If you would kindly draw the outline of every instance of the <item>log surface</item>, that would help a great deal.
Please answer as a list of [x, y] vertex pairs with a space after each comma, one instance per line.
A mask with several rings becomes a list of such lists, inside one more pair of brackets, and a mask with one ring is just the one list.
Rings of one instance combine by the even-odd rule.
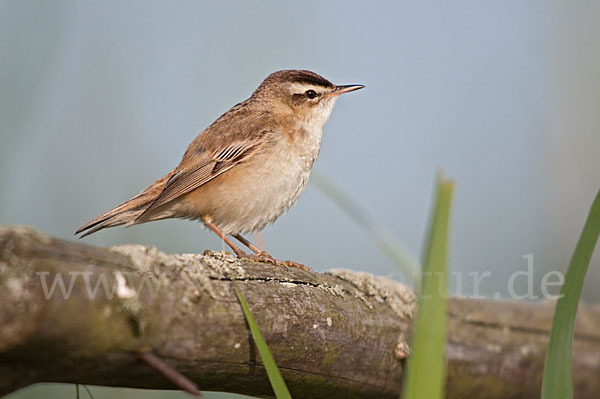
[[[413, 291], [389, 279], [338, 269], [323, 274], [240, 261], [225, 253], [167, 255], [152, 248], [136, 245], [102, 248], [52, 238], [28, 227], [0, 225], [0, 395], [38, 382], [59, 382], [140, 388], [173, 389], [172, 384], [139, 360], [137, 354], [149, 348], [205, 390], [234, 392], [256, 396], [273, 396], [231, 282], [237, 280], [294, 398], [397, 398], [401, 389], [402, 371], [409, 346], [411, 326], [416, 305]], [[449, 305], [447, 398], [477, 397], [510, 399], [538, 397], [554, 302], [514, 302], [452, 298]], [[578, 314], [573, 359], [575, 391], [578, 398], [600, 397], [600, 309], [596, 306], [581, 306]]]

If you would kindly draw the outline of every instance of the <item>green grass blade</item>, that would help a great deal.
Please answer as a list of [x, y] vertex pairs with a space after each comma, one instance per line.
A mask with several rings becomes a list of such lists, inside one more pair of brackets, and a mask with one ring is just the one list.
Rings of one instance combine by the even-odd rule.
[[330, 180], [315, 171], [312, 173], [311, 182], [324, 194], [330, 199], [357, 224], [361, 227], [382, 251], [416, 287], [420, 284], [419, 275], [420, 266], [418, 261], [396, 240], [393, 238], [393, 234], [381, 224], [376, 222], [374, 218], [369, 216], [367, 212], [363, 209]]
[[542, 399], [568, 399], [573, 397], [572, 374], [572, 355], [571, 350], [574, 332], [574, 326], [576, 313], [581, 294], [584, 281], [592, 255], [600, 234], [600, 190], [594, 200], [582, 232], [571, 259], [563, 285], [560, 292], [561, 295], [557, 302], [547, 351], [542, 384]]
[[438, 176], [434, 208], [423, 256], [423, 276], [418, 310], [413, 331], [412, 352], [408, 360], [404, 378], [402, 399], [438, 399], [443, 397], [445, 382], [445, 351], [447, 320], [447, 305], [446, 301], [447, 279], [446, 267], [447, 263], [449, 222], [454, 183]]
[[291, 396], [287, 387], [281, 375], [272, 355], [246, 302], [240, 289], [235, 280], [233, 282], [237, 296], [240, 302], [246, 319], [249, 326], [260, 356], [262, 360], [275, 395], [277, 399], [291, 399]]

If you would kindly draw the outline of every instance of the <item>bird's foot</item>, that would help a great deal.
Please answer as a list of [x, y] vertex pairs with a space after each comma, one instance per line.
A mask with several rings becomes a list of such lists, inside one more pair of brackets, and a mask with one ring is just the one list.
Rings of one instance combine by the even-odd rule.
[[277, 260], [267, 253], [263, 251], [255, 254], [245, 254], [244, 256], [240, 256], [241, 259], [246, 259], [252, 261], [265, 263], [269, 263], [275, 265], [277, 265]]
[[301, 270], [314, 272], [314, 270], [298, 262], [296, 262], [291, 260], [288, 260], [284, 261], [278, 261], [281, 265], [289, 267], [293, 267], [301, 269]]
[[242, 256], [239, 258], [264, 263], [269, 263], [278, 266], [293, 267], [298, 268], [305, 271], [313, 271], [312, 269], [300, 263], [291, 260], [283, 261], [274, 258], [269, 254], [263, 251], [260, 253]]

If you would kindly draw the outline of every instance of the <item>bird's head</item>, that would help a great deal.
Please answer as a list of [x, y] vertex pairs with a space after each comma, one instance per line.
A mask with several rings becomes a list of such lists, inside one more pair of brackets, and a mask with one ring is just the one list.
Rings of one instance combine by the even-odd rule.
[[363, 88], [363, 85], [347, 85], [337, 86], [316, 73], [306, 70], [283, 70], [270, 74], [254, 92], [253, 97], [268, 103], [273, 111], [278, 114], [289, 115], [300, 124], [309, 123], [322, 127], [327, 120], [339, 95]]

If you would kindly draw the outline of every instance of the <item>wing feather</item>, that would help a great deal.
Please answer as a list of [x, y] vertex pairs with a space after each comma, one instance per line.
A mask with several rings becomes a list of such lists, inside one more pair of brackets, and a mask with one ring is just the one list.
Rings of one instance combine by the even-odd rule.
[[162, 192], [153, 202], [137, 219], [141, 219], [144, 215], [157, 208], [179, 197], [192, 191], [234, 167], [243, 161], [257, 146], [257, 142], [234, 143], [227, 147], [210, 153], [205, 152], [201, 155], [198, 163], [188, 168], [176, 172], [167, 182]]

